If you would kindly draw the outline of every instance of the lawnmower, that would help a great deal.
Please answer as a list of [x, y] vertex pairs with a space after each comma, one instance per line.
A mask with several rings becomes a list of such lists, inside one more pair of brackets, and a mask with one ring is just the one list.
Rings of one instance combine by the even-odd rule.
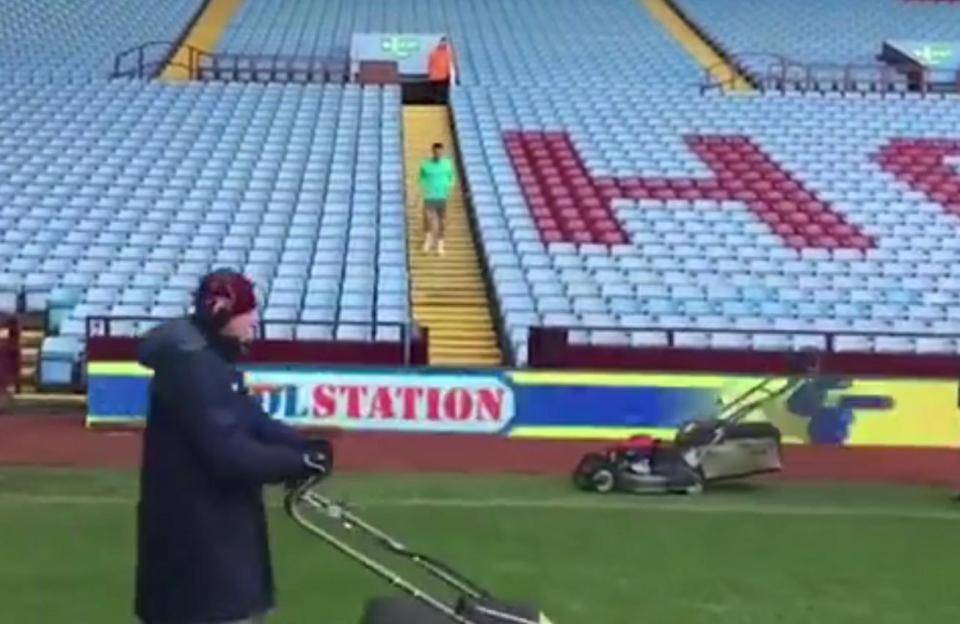
[[[365, 604], [360, 624], [552, 624], [534, 605], [500, 600], [444, 563], [430, 556], [410, 550], [407, 546], [350, 511], [344, 503], [333, 501], [318, 491], [322, 476], [312, 478], [290, 489], [285, 500], [286, 511], [296, 523], [343, 554], [357, 562], [401, 591], [401, 595], [372, 598]], [[372, 542], [390, 554], [409, 561], [432, 577], [455, 591], [456, 599], [447, 602], [404, 578], [377, 558], [367, 554], [360, 548], [335, 533], [337, 528], [343, 533], [349, 533]]]
[[769, 378], [759, 382], [726, 404], [720, 403], [715, 413], [704, 418], [690, 420], [679, 428], [671, 445], [651, 436], [637, 435], [599, 451], [583, 455], [573, 473], [574, 484], [582, 490], [595, 492], [664, 493], [698, 494], [710, 483], [782, 471], [781, 431], [770, 422], [741, 422], [750, 414], [766, 403], [788, 394], [808, 380], [807, 375], [787, 378]]

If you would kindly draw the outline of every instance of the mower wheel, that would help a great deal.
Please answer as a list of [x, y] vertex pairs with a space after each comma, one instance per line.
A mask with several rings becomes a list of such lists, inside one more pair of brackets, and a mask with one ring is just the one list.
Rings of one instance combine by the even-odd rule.
[[[581, 459], [576, 468], [573, 475], [574, 483], [578, 489], [586, 491], [603, 491], [598, 488], [597, 483], [596, 474], [605, 472], [612, 477], [613, 473], [606, 458], [601, 453], [588, 453]], [[605, 481], [605, 477], [601, 476], [600, 482]]]
[[596, 492], [603, 493], [607, 493], [611, 492], [615, 489], [616, 481], [616, 477], [612, 469], [607, 465], [593, 472], [592, 479], [593, 488]]

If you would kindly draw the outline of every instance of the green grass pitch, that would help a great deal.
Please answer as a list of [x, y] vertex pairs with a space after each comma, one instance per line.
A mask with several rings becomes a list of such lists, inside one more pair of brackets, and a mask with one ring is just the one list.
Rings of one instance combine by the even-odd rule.
[[[434, 554], [502, 596], [535, 600], [557, 624], [636, 624], [642, 622], [733, 624], [905, 624], [960, 623], [957, 576], [960, 565], [960, 505], [949, 502], [950, 493], [940, 489], [867, 486], [758, 484], [695, 497], [595, 496], [576, 493], [563, 479], [416, 475], [375, 476], [345, 475], [333, 478], [327, 488], [353, 505], [362, 515], [415, 548]], [[0, 621], [21, 624], [69, 622], [130, 624], [131, 610], [136, 478], [129, 472], [4, 469], [0, 471]], [[293, 523], [277, 505], [277, 492], [271, 491], [271, 526], [280, 605], [272, 624], [356, 624], [364, 598], [394, 590]]]

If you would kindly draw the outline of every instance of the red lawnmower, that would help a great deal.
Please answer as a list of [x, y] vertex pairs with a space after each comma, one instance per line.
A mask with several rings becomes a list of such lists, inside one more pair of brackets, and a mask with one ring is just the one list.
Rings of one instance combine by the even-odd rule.
[[782, 471], [781, 431], [769, 422], [741, 422], [765, 403], [786, 395], [806, 381], [807, 377], [766, 379], [725, 405], [721, 404], [716, 413], [706, 418], [689, 421], [679, 429], [672, 444], [647, 436], [635, 436], [599, 451], [584, 455], [573, 472], [574, 483], [581, 490], [605, 493], [617, 491], [635, 493], [700, 493], [708, 483]]

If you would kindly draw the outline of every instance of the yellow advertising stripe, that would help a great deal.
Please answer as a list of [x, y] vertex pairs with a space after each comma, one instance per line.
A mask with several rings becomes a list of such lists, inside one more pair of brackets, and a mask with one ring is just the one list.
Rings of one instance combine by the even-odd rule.
[[957, 446], [960, 442], [960, 409], [957, 405], [958, 399], [958, 386], [956, 382], [934, 381], [856, 381], [851, 388], [842, 393], [841, 397], [874, 396], [889, 396], [893, 403], [890, 410], [855, 410], [855, 424], [852, 428], [848, 444], [863, 445], [887, 445], [894, 443], [899, 446]]
[[601, 386], [610, 387], [711, 388], [720, 388], [734, 379], [738, 381], [749, 381], [753, 378], [738, 378], [704, 375], [676, 375], [621, 373], [559, 372], [547, 371], [532, 371], [518, 370], [507, 372], [509, 379], [517, 385], [532, 385]]
[[153, 371], [135, 362], [117, 362], [93, 361], [88, 364], [87, 370], [88, 376], [139, 377], [152, 377]]

